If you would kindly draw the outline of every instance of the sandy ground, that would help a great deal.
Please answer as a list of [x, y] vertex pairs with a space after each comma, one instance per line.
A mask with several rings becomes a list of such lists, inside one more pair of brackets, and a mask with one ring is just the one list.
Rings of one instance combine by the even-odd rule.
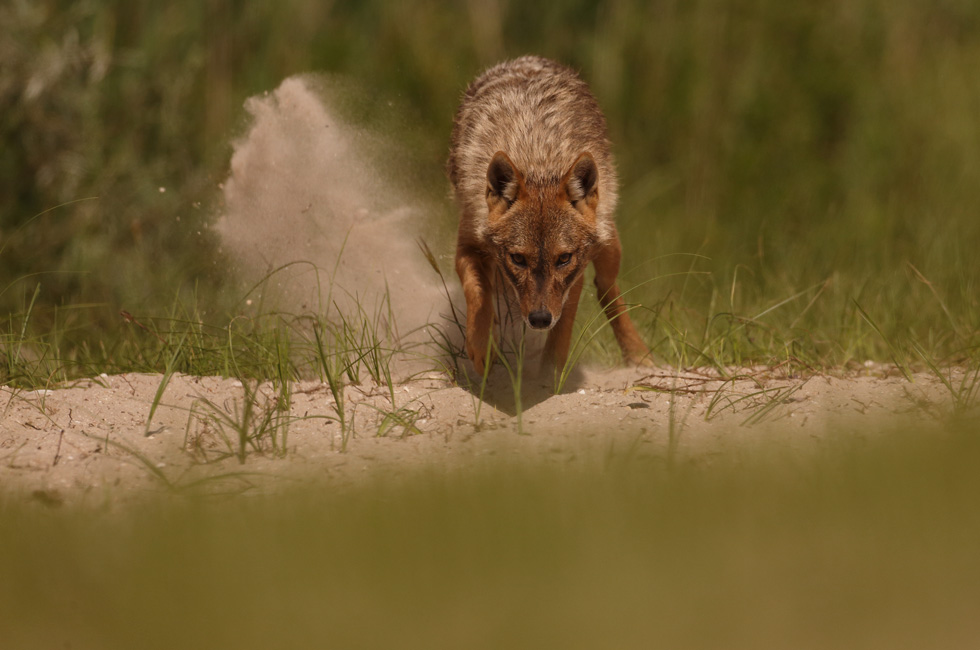
[[[269, 383], [259, 386], [250, 425], [240, 428], [249, 387], [233, 379], [174, 375], [150, 418], [162, 376], [135, 374], [103, 376], [54, 390], [26, 391], [0, 386], [0, 492], [53, 507], [63, 504], [114, 505], [159, 492], [264, 492], [306, 481], [320, 481], [342, 489], [380, 475], [391, 477], [423, 471], [466, 471], [498, 460], [597, 467], [626, 458], [659, 466], [669, 462], [710, 462], [714, 455], [737, 453], [751, 441], [773, 441], [782, 449], [805, 451], [836, 435], [866, 436], [911, 423], [933, 424], [951, 409], [948, 392], [932, 375], [915, 375], [913, 383], [883, 366], [839, 375], [788, 376], [772, 370], [744, 370], [736, 380], [723, 381], [713, 372], [636, 369], [583, 370], [561, 394], [525, 385], [521, 418], [517, 418], [510, 382], [501, 380], [486, 390], [484, 400], [435, 373], [394, 386], [394, 407], [387, 387], [363, 385], [345, 388], [345, 433], [329, 386], [315, 381], [291, 384], [288, 411]], [[237, 456], [240, 430], [251, 438], [244, 463]]]
[[[389, 389], [368, 384], [346, 387], [340, 409], [327, 385], [302, 382], [289, 387], [289, 396], [275, 395], [272, 385], [246, 386], [232, 379], [173, 376], [157, 401], [162, 376], [134, 375], [104, 376], [51, 390], [27, 391], [0, 386], [0, 493], [55, 506], [65, 503], [116, 504], [156, 491], [263, 491], [299, 481], [324, 480], [335, 486], [354, 486], [366, 476], [391, 476], [423, 470], [460, 471], [501, 459], [574, 465], [617, 462], [623, 458], [656, 464], [705, 461], [718, 453], [738, 452], [746, 441], [773, 439], [789, 449], [807, 449], [838, 432], [867, 434], [915, 419], [927, 421], [949, 410], [949, 393], [932, 375], [917, 375], [912, 382], [887, 367], [870, 366], [846, 373], [793, 377], [776, 370], [745, 370], [729, 382], [710, 372], [637, 369], [579, 370], [560, 395], [527, 384], [518, 410], [509, 378], [497, 376], [482, 398], [438, 374], [422, 375]], [[423, 326], [450, 311], [445, 288], [415, 241], [427, 231], [432, 209], [383, 172], [376, 161], [392, 151], [390, 139], [345, 123], [327, 100], [336, 93], [324, 79], [309, 76], [288, 78], [276, 91], [253, 97], [245, 105], [253, 121], [246, 135], [236, 142], [216, 229], [237, 272], [260, 279], [278, 267], [244, 304], [278, 300], [291, 312], [388, 308], [404, 332], [424, 333]], [[451, 269], [451, 250], [437, 261]], [[246, 437], [244, 463], [236, 457]], [[251, 413], [243, 406], [256, 394]]]

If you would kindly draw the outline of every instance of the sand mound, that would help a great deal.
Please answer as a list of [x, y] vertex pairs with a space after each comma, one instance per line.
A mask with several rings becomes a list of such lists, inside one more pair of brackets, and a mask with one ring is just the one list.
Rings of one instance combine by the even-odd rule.
[[[435, 373], [396, 387], [394, 404], [386, 388], [366, 383], [345, 388], [346, 421], [342, 423], [328, 386], [314, 381], [293, 383], [288, 411], [280, 409], [265, 434], [252, 425], [246, 463], [240, 466], [235, 452], [240, 448], [228, 418], [241, 420], [240, 406], [250, 393], [240, 380], [175, 375], [168, 383], [155, 413], [152, 409], [162, 376], [133, 374], [101, 377], [57, 390], [24, 391], [0, 386], [0, 486], [46, 504], [124, 502], [164, 488], [271, 491], [301, 481], [330, 480], [334, 486], [357, 485], [369, 477], [410, 475], [419, 471], [473, 471], [497, 461], [576, 468], [601, 465], [618, 456], [660, 467], [669, 462], [702, 463], [719, 454], [737, 455], [765, 441], [773, 452], [810, 454], [842, 435], [858, 441], [905, 427], [940, 432], [951, 406], [948, 392], [933, 375], [919, 374], [910, 383], [891, 368], [879, 367], [874, 374], [800, 377], [747, 368], [734, 380], [723, 380], [711, 371], [643, 371], [630, 369], [585, 372], [578, 390], [559, 395], [529, 390], [518, 418], [508, 386], [489, 391], [483, 406], [468, 392]], [[276, 389], [267, 383], [253, 388], [258, 409], [274, 408]], [[950, 379], [961, 382], [964, 372], [955, 369]]]

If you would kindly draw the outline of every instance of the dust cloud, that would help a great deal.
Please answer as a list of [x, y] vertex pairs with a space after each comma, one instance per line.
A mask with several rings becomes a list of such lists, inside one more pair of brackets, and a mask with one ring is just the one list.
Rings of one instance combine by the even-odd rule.
[[229, 177], [223, 185], [224, 210], [215, 224], [225, 253], [240, 266], [239, 273], [256, 282], [273, 272], [262, 286], [261, 300], [291, 312], [335, 316], [360, 309], [369, 314], [393, 314], [392, 333], [399, 338], [416, 336], [427, 323], [444, 323], [450, 306], [441, 281], [420, 250], [417, 240], [428, 227], [426, 206], [418, 199], [399, 195], [398, 184], [384, 174], [368, 150], [372, 135], [341, 120], [321, 88], [326, 82], [318, 77], [302, 76], [287, 78], [275, 91], [250, 98], [244, 106], [252, 119], [247, 133], [234, 146]]
[[[415, 358], [445, 357], [450, 352], [462, 360], [465, 303], [452, 264], [452, 242], [435, 237], [439, 261], [448, 289], [421, 251], [417, 240], [433, 233], [433, 207], [407, 190], [403, 179], [394, 178], [379, 157], [400, 146], [391, 139], [345, 121], [333, 107], [330, 81], [318, 76], [307, 75], [287, 78], [275, 91], [251, 98], [244, 103], [251, 120], [246, 134], [234, 144], [230, 173], [223, 186], [224, 209], [215, 224], [224, 251], [240, 276], [260, 286], [251, 298], [263, 309], [279, 309], [292, 314], [313, 314], [330, 319], [358, 314], [383, 325], [387, 337], [401, 349], [411, 349]], [[546, 336], [538, 332], [526, 332], [513, 296], [497, 280], [495, 329], [504, 354], [514, 356], [519, 348], [529, 364], [537, 365]]]

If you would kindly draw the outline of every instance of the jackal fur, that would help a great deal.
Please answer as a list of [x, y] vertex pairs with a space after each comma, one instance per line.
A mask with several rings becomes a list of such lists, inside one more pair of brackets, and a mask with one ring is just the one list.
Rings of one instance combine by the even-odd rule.
[[603, 114], [585, 82], [571, 69], [544, 58], [527, 56], [490, 68], [469, 85], [456, 114], [447, 169], [460, 213], [455, 267], [461, 280], [467, 308], [466, 349], [477, 373], [483, 373], [488, 356], [496, 278], [501, 277], [511, 289], [525, 323], [532, 329], [548, 330], [542, 367], [564, 367], [587, 264], [594, 263], [597, 294], [627, 363], [643, 363], [650, 355], [628, 314], [616, 282], [622, 252], [613, 216], [617, 199], [617, 179]]

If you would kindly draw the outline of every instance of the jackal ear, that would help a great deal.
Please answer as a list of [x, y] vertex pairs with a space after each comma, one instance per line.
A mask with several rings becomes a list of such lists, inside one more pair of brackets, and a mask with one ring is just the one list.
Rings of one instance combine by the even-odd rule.
[[594, 159], [589, 152], [583, 152], [565, 175], [564, 181], [566, 192], [570, 202], [581, 210], [578, 203], [584, 200], [589, 207], [594, 210], [598, 200], [598, 169]]
[[513, 204], [516, 200], [523, 186], [523, 176], [504, 151], [498, 151], [492, 158], [487, 171], [487, 201], [491, 215], [499, 215]]

